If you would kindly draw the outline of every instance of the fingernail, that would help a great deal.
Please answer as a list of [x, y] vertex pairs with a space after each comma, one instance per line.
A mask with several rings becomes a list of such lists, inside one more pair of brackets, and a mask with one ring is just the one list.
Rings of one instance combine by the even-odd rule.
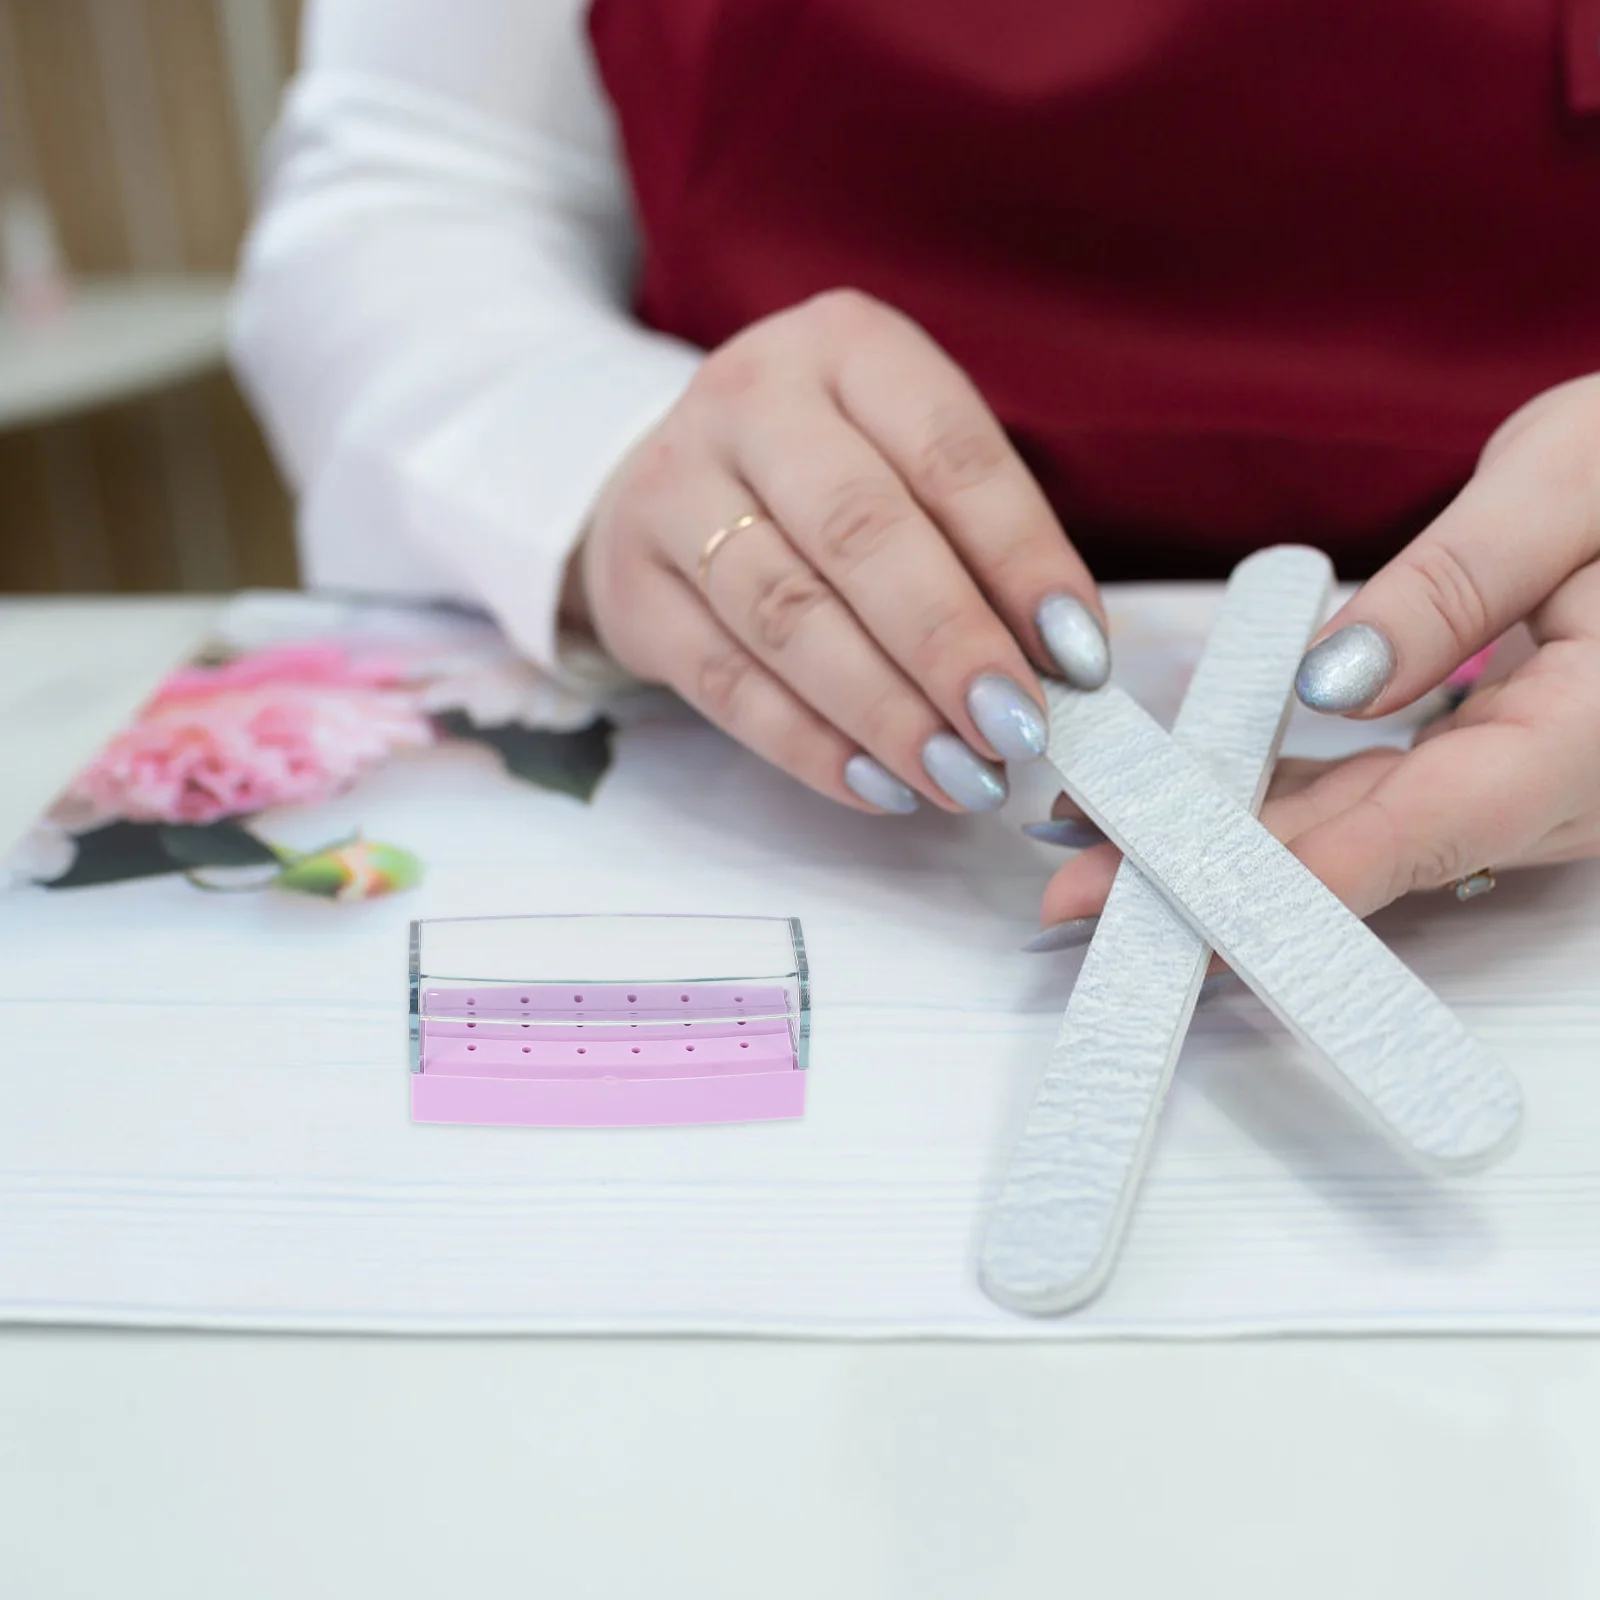
[[1043, 754], [1047, 743], [1047, 729], [1043, 715], [1037, 705], [1013, 680], [998, 674], [984, 674], [972, 683], [966, 698], [967, 709], [977, 727], [994, 750], [1008, 760], [1024, 761], [1034, 759]]
[[1217, 994], [1239, 984], [1240, 980], [1235, 972], [1229, 969], [1211, 975], [1204, 979], [1198, 992], [1198, 1001], [1203, 1002], [1212, 998]]
[[896, 814], [908, 814], [918, 809], [919, 801], [914, 791], [890, 773], [872, 758], [858, 752], [847, 761], [843, 774], [846, 785], [861, 799], [885, 812]]
[[974, 753], [954, 734], [947, 732], [933, 734], [925, 743], [922, 750], [922, 762], [927, 773], [949, 798], [968, 811], [982, 812], [997, 809], [1007, 799], [1008, 789], [1004, 776]]
[[1099, 921], [1098, 915], [1064, 921], [1046, 928], [1020, 947], [1022, 951], [1030, 953], [1048, 953], [1075, 948], [1087, 943], [1092, 938]]
[[1077, 688], [1091, 690], [1103, 686], [1110, 674], [1109, 645], [1104, 631], [1092, 612], [1075, 596], [1059, 593], [1048, 596], [1039, 607], [1036, 620], [1044, 644], [1066, 681]]
[[1022, 831], [1031, 838], [1047, 844], [1074, 849], [1085, 849], [1105, 841], [1105, 836], [1099, 828], [1087, 821], [1074, 818], [1064, 818], [1026, 824]]
[[1386, 635], [1367, 624], [1354, 624], [1342, 628], [1306, 652], [1298, 670], [1295, 685], [1298, 698], [1310, 709], [1326, 713], [1343, 713], [1368, 707], [1376, 700], [1392, 676], [1395, 665], [1395, 650]]

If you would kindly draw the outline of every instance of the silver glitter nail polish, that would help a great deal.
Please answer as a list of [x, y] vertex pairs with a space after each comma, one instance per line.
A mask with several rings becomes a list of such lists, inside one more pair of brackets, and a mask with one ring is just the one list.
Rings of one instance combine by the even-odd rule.
[[1029, 953], [1048, 953], [1075, 948], [1089, 942], [1100, 920], [1097, 915], [1064, 921], [1046, 928], [1019, 948]]
[[1106, 635], [1092, 612], [1076, 597], [1063, 593], [1047, 596], [1039, 606], [1036, 619], [1041, 637], [1054, 662], [1068, 683], [1080, 689], [1093, 690], [1105, 685], [1110, 673], [1110, 653]]
[[967, 693], [966, 704], [974, 723], [993, 749], [1007, 760], [1024, 761], [1035, 759], [1044, 753], [1047, 741], [1047, 728], [1042, 711], [1017, 683], [1001, 674], [984, 674], [975, 679]]
[[922, 748], [922, 763], [929, 776], [950, 799], [969, 811], [981, 812], [995, 810], [1004, 803], [1009, 791], [1003, 774], [981, 759], [953, 733], [941, 732], [930, 737]]
[[1344, 713], [1365, 708], [1377, 699], [1393, 674], [1396, 659], [1393, 646], [1385, 634], [1366, 624], [1351, 624], [1339, 630], [1306, 652], [1298, 670], [1295, 685], [1297, 696], [1308, 708], [1325, 713]]
[[843, 774], [846, 785], [861, 799], [885, 812], [896, 814], [908, 814], [918, 809], [919, 801], [916, 793], [869, 756], [858, 752], [847, 761]]
[[1027, 824], [1022, 830], [1026, 835], [1042, 843], [1072, 849], [1084, 849], [1105, 842], [1105, 834], [1089, 821], [1073, 818], [1062, 818]]

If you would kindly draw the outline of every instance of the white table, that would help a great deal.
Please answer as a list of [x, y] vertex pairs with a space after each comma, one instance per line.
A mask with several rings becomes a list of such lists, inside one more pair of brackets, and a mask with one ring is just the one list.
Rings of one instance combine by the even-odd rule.
[[[12, 1329], [0, 1331], [0, 1593], [26, 1600], [115, 1595], [121, 1600], [299, 1600], [431, 1597], [615, 1600], [1002, 1600], [1009, 1596], [1226, 1597], [1230, 1600], [1594, 1600], [1600, 1576], [1600, 1343], [1576, 1340], [1349, 1340], [1040, 1347], [244, 1336]], [[211, 601], [0, 602], [0, 835], [12, 835], [206, 623]]]

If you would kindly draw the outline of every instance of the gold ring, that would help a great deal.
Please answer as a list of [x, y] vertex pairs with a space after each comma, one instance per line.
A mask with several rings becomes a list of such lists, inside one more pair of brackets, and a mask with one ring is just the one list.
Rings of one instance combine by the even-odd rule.
[[1448, 884], [1458, 901], [1463, 902], [1489, 892], [1496, 886], [1495, 874], [1491, 868], [1484, 867]]
[[749, 512], [713, 532], [704, 545], [700, 554], [697, 569], [697, 584], [703, 593], [707, 591], [709, 571], [711, 563], [724, 544], [735, 535], [767, 519], [761, 512]]

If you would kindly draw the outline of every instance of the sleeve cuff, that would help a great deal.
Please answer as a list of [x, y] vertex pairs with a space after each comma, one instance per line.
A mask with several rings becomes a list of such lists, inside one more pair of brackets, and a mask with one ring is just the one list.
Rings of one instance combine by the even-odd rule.
[[300, 523], [309, 581], [318, 586], [373, 588], [374, 573], [385, 573], [388, 592], [426, 592], [482, 605], [496, 618], [518, 651], [546, 670], [565, 677], [556, 621], [566, 568], [605, 480], [624, 455], [675, 403], [699, 365], [701, 354], [685, 344], [633, 327], [615, 323], [575, 341], [570, 329], [559, 351], [471, 397], [443, 420], [397, 446], [368, 453], [357, 439], [347, 439], [306, 491]]

